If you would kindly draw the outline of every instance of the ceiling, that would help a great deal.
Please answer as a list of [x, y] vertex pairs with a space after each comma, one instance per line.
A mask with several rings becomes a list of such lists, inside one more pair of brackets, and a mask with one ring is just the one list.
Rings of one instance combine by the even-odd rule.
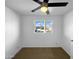
[[[30, 11], [39, 6], [39, 4], [34, 2], [33, 0], [5, 0], [5, 5], [13, 10], [18, 13], [22, 15], [46, 15], [46, 13], [43, 13], [39, 10], [35, 11], [37, 12], [32, 12]], [[50, 15], [63, 15], [68, 12], [72, 10], [73, 8], [73, 0], [50, 0], [48, 1], [52, 3], [53, 2], [68, 2], [69, 4], [65, 7], [50, 7], [49, 10], [50, 11]], [[44, 0], [39, 0], [42, 1]]]

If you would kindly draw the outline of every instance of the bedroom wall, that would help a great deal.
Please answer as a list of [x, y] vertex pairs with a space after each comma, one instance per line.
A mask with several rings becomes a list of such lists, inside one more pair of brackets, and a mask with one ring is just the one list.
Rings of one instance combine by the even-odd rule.
[[[62, 17], [60, 16], [38, 16], [40, 15], [36, 16], [37, 15], [33, 16], [35, 15], [29, 15], [31, 16], [27, 15], [27, 16], [22, 16], [21, 22], [21, 26], [22, 30], [21, 28], [21, 34], [23, 42], [22, 46], [23, 44], [23, 47], [60, 47], [61, 33], [61, 23]], [[52, 20], [53, 24], [53, 32], [51, 33], [34, 33], [33, 30], [33, 21], [36, 20], [42, 20], [40, 19], [51, 20]]]
[[73, 11], [68, 12], [70, 13], [65, 14], [63, 18], [63, 23], [62, 21], [63, 25], [63, 27], [62, 25], [63, 29], [62, 39], [61, 43], [62, 41], [62, 46], [65, 51], [71, 56], [71, 59], [73, 58], [73, 42], [70, 40], [73, 40]]
[[21, 47], [20, 42], [21, 44], [20, 40], [20, 36], [19, 38], [20, 32], [19, 33], [20, 30], [19, 24], [20, 25], [19, 19], [20, 19], [18, 15], [13, 11], [7, 7], [5, 7], [5, 59], [11, 59], [11, 57], [12, 57], [19, 51]]

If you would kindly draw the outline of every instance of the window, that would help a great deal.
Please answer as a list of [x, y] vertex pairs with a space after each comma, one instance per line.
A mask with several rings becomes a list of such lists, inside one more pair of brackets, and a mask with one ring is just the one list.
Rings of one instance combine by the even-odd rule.
[[52, 32], [53, 30], [52, 29], [52, 25], [53, 25], [52, 21], [48, 20], [35, 20], [34, 23], [34, 32], [44, 32], [44, 33], [48, 32]]

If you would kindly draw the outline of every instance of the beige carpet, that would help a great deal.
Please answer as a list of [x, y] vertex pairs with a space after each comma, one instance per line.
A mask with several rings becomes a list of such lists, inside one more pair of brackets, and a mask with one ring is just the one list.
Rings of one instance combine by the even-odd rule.
[[23, 48], [15, 55], [15, 57], [11, 59], [70, 59], [70, 56], [61, 48]]

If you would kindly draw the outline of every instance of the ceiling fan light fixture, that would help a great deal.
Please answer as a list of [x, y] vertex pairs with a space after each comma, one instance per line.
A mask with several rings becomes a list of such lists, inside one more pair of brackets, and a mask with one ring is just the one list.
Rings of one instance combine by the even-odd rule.
[[42, 2], [39, 0], [32, 0], [35, 2], [41, 5], [33, 10], [31, 11], [34, 12], [39, 9], [40, 9], [41, 12], [46, 13], [47, 13], [47, 15], [50, 13], [48, 9], [48, 7], [64, 7], [69, 3], [67, 2], [57, 2], [49, 3], [49, 0], [43, 0], [43, 2]]
[[45, 12], [44, 13], [48, 10], [48, 7], [44, 6], [42, 7], [41, 8], [41, 12]]

